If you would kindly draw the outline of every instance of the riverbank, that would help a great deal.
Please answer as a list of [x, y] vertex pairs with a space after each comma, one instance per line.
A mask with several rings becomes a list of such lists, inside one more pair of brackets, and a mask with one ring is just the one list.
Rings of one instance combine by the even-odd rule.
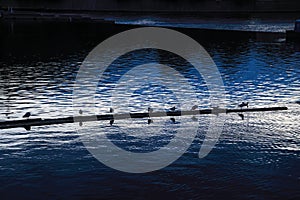
[[268, 11], [264, 10], [260, 11], [246, 11], [242, 10], [238, 11], [225, 11], [227, 10], [220, 11], [210, 10], [182, 12], [184, 11], [114, 11], [104, 10], [100, 11], [82, 10], [58, 9], [53, 9], [41, 8], [35, 9], [7, 7], [0, 7], [0, 11], [2, 18], [11, 19], [49, 19], [60, 20], [72, 18], [76, 19], [89, 20], [97, 21], [109, 17], [107, 16], [124, 17], [124, 16], [137, 17], [149, 16], [156, 17], [164, 17], [168, 18], [172, 17], [181, 18], [193, 18], [216, 19], [224, 19], [228, 18], [237, 19], [261, 19], [270, 20], [268, 19], [277, 20], [295, 20], [299, 18], [299, 11]]
[[0, 5], [4, 8], [26, 9], [37, 10], [37, 9], [46, 10], [70, 11], [75, 12], [86, 11], [101, 12], [105, 11], [112, 12], [149, 12], [153, 13], [158, 12], [173, 12], [192, 13], [190, 12], [199, 13], [225, 13], [223, 12], [232, 13], [261, 13], [292, 12], [299, 13], [300, 9], [300, 5], [299, 1], [291, 0], [245, 0], [241, 1], [235, 0], [197, 0], [181, 1], [159, 0], [122, 0], [124, 1], [116, 0], [63, 0], [55, 1], [51, 0], [37, 1], [4, 0], [2, 0]]
[[192, 35], [197, 38], [228, 39], [253, 39], [259, 41], [284, 41], [286, 37], [285, 30], [292, 30], [293, 26], [293, 19], [287, 19], [286, 16], [282, 16], [283, 20], [269, 20], [265, 18], [264, 21], [259, 18], [222, 18], [214, 19], [191, 14], [178, 17], [171, 16], [170, 13], [151, 14], [127, 13], [118, 13], [106, 12], [102, 13], [66, 12], [46, 12], [36, 11], [14, 10], [10, 10], [8, 11], [2, 12], [2, 21], [15, 23], [20, 21], [37, 22], [44, 22], [89, 23], [109, 24], [117, 26], [122, 30], [129, 29], [135, 27], [148, 26], [165, 27], [175, 29], [179, 31], [188, 33], [188, 35]]
[[37, 11], [27, 10], [17, 10], [9, 9], [1, 12], [1, 19], [4, 20], [18, 20], [49, 21], [60, 21], [71, 22], [76, 21], [89, 22], [93, 21], [94, 22], [98, 22], [105, 23], [103, 22], [111, 23], [107, 20], [104, 20], [103, 16], [98, 14], [94, 14], [81, 12], [82, 13], [76, 12], [71, 12], [49, 11], [35, 10]]

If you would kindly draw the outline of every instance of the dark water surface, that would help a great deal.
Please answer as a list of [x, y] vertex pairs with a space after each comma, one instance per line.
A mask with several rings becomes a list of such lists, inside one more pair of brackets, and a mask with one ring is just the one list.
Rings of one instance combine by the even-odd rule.
[[[299, 125], [300, 107], [292, 102], [300, 100], [300, 59], [299, 44], [291, 42], [259, 42], [252, 39], [203, 39], [193, 32], [184, 31], [205, 47], [217, 65], [224, 82], [230, 107], [235, 107], [242, 101], [249, 101], [251, 107], [268, 106], [287, 106], [289, 111], [246, 114], [244, 122], [235, 114], [226, 115], [226, 122], [221, 136], [216, 146], [208, 156], [202, 159], [198, 159], [198, 152], [205, 136], [209, 117], [199, 117], [199, 130], [194, 142], [185, 154], [170, 166], [160, 170], [144, 174], [130, 174], [117, 171], [102, 164], [89, 153], [81, 141], [77, 132], [78, 124], [36, 127], [29, 131], [22, 129], [0, 130], [0, 199], [64, 199], [68, 198], [79, 199], [100, 199], [115, 198], [130, 199], [179, 198], [183, 199], [220, 198], [245, 198], [260, 199], [264, 198], [287, 199], [300, 199], [300, 136]], [[105, 24], [94, 24], [38, 22], [1, 22], [0, 27], [0, 120], [21, 118], [25, 112], [30, 111], [34, 117], [50, 118], [49, 117], [73, 116], [72, 98], [73, 85], [81, 63], [90, 51], [99, 43], [112, 35], [130, 27]], [[110, 93], [116, 85], [114, 78], [118, 77], [121, 71], [133, 66], [150, 62], [168, 63], [191, 81], [197, 90], [199, 100], [203, 108], [209, 107], [208, 94], [205, 83], [186, 62], [165, 52], [154, 50], [129, 53], [121, 59], [119, 64], [108, 70], [106, 75], [112, 77], [100, 83], [96, 95], [99, 100], [96, 105], [99, 113], [105, 113], [111, 105]], [[131, 151], [154, 150], [159, 145], [164, 145], [172, 136], [172, 124], [162, 117], [149, 127], [144, 120], [119, 121], [111, 128], [105, 121], [94, 125], [110, 136], [116, 143]], [[162, 73], [159, 69], [140, 69], [127, 75], [134, 82], [144, 81], [144, 85], [132, 89], [132, 94], [124, 93], [119, 96], [128, 106], [115, 108], [116, 112], [145, 111], [149, 104], [159, 110], [178, 103], [171, 91], [150, 81]], [[166, 134], [150, 132], [153, 127], [167, 127]], [[188, 126], [190, 118], [177, 118], [177, 123]], [[130, 131], [130, 137], [123, 136], [122, 131]], [[189, 95], [184, 87], [177, 89]], [[191, 104], [187, 103], [181, 108], [188, 108]], [[144, 79], [146, 73], [149, 77]]]
[[237, 19], [232, 18], [226, 19], [227, 18], [221, 19], [208, 19], [189, 17], [173, 17], [175, 16], [169, 17], [154, 17], [149, 16], [139, 17], [128, 16], [126, 17], [122, 16], [120, 17], [106, 17], [106, 19], [114, 21], [118, 24], [129, 24], [151, 26], [179, 27], [188, 28], [205, 28], [210, 29], [233, 30], [253, 31], [270, 32], [285, 32], [285, 30], [292, 30], [294, 27], [294, 20], [292, 17], [288, 19], [282, 20], [276, 20], [255, 18]]

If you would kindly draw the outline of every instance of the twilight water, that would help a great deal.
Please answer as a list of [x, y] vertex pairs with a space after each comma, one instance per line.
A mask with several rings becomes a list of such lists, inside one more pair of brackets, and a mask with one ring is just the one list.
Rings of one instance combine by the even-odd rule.
[[[21, 128], [0, 131], [0, 189], [1, 199], [39, 199], [43, 198], [50, 199], [97, 199], [120, 198], [131, 199], [152, 198], [176, 198], [189, 199], [230, 197], [260, 199], [264, 198], [295, 199], [300, 198], [300, 136], [299, 125], [300, 107], [293, 102], [300, 100], [300, 59], [299, 44], [291, 42], [259, 42], [251, 39], [219, 40], [204, 40], [193, 35], [195, 40], [205, 47], [217, 65], [223, 79], [230, 107], [235, 107], [242, 101], [250, 101], [250, 107], [287, 106], [289, 111], [245, 114], [245, 121], [235, 114], [226, 114], [226, 121], [221, 137], [212, 152], [203, 159], [198, 159], [198, 152], [206, 133], [209, 116], [198, 117], [199, 127], [197, 135], [193, 143], [184, 155], [168, 167], [157, 171], [144, 174], [130, 174], [117, 171], [102, 164], [89, 153], [81, 141], [77, 132], [78, 124], [35, 127], [30, 131]], [[130, 28], [107, 24], [56, 23], [50, 22], [2, 22], [0, 32], [1, 37], [0, 62], [0, 120], [21, 118], [25, 112], [31, 111], [33, 117], [51, 118], [51, 117], [73, 116], [72, 98], [73, 86], [77, 72], [86, 55], [100, 42], [116, 33]], [[152, 151], [168, 143], [177, 124], [187, 126], [191, 119], [187, 117], [176, 118], [176, 124], [172, 124], [165, 118], [156, 119], [153, 124], [147, 125], [146, 120], [126, 120], [117, 122], [112, 128], [107, 122], [98, 122], [93, 125], [111, 137], [114, 142], [126, 150], [135, 152]], [[119, 59], [118, 63], [108, 71], [106, 75], [112, 77], [100, 83], [97, 91], [98, 105], [98, 113], [106, 113], [111, 105], [109, 94], [115, 85], [114, 78], [119, 77], [122, 70], [149, 62], [168, 63], [191, 81], [197, 90], [197, 94], [203, 108], [209, 107], [207, 88], [204, 81], [196, 75], [192, 67], [177, 57], [162, 51], [148, 49], [126, 55]], [[133, 111], [145, 111], [150, 104], [159, 110], [179, 103], [170, 90], [150, 81], [161, 74], [160, 68], [140, 68], [135, 73], [129, 74], [131, 81], [141, 81], [140, 73], [150, 75], [141, 87], [132, 88], [132, 95], [120, 94], [120, 100], [126, 102], [126, 107], [114, 108], [119, 112]], [[152, 127], [165, 127], [164, 134], [151, 132]], [[122, 131], [130, 132], [130, 136], [124, 135]], [[178, 88], [184, 92], [184, 88]]]
[[114, 21], [118, 24], [128, 24], [150, 26], [178, 27], [187, 28], [199, 28], [208, 29], [231, 30], [250, 31], [273, 32], [285, 32], [285, 30], [290, 30], [294, 28], [294, 24], [292, 19], [275, 20], [255, 18], [239, 19], [231, 19], [233, 18], [225, 19], [205, 19], [190, 17], [176, 17], [176, 20], [174, 20], [174, 16], [170, 17], [164, 16], [166, 17], [160, 17], [146, 16], [142, 17], [138, 16], [122, 16], [118, 17], [106, 17], [105, 19], [109, 20]]

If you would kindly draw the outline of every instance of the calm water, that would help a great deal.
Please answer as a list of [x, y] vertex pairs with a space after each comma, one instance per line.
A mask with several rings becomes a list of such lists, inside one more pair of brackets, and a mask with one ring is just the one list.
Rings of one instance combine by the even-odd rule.
[[200, 17], [196, 18], [193, 16], [138, 16], [123, 16], [118, 17], [114, 17], [106, 16], [105, 19], [113, 21], [118, 24], [129, 24], [149, 26], [179, 27], [188, 28], [203, 28], [207, 29], [236, 30], [248, 31], [271, 32], [284, 32], [287, 30], [292, 30], [294, 27], [294, 19], [291, 15], [289, 18], [275, 19], [271, 17], [263, 19], [261, 18], [253, 17], [241, 19], [234, 18], [214, 19], [204, 19]]
[[[299, 44], [290, 42], [258, 42], [251, 39], [235, 40], [203, 40], [193, 35], [196, 40], [205, 47], [216, 63], [223, 79], [230, 107], [235, 107], [242, 101], [249, 101], [251, 107], [266, 106], [287, 106], [289, 111], [246, 114], [243, 121], [235, 114], [226, 115], [226, 122], [220, 139], [213, 151], [204, 159], [198, 159], [198, 151], [204, 139], [209, 120], [208, 116], [198, 118], [200, 128], [194, 142], [185, 154], [171, 165], [158, 171], [144, 174], [128, 174], [111, 169], [96, 160], [85, 148], [76, 131], [78, 124], [70, 124], [53, 126], [35, 127], [30, 131], [21, 129], [0, 130], [0, 189], [1, 199], [23, 198], [38, 199], [42, 198], [51, 199], [71, 198], [82, 199], [124, 198], [132, 199], [149, 198], [222, 198], [226, 197], [259, 199], [263, 198], [296, 199], [300, 197], [300, 157], [300, 134], [299, 127], [300, 106], [292, 103], [300, 99], [300, 59]], [[21, 118], [25, 112], [30, 111], [34, 117], [50, 118], [73, 115], [72, 100], [73, 85], [80, 66], [86, 55], [100, 42], [112, 35], [128, 28], [122, 28], [112, 25], [14, 22], [1, 24], [0, 77], [1, 120]], [[209, 107], [208, 94], [204, 81], [196, 73], [191, 66], [178, 57], [159, 50], [144, 50], [130, 53], [118, 59], [105, 74], [106, 78], [100, 81], [96, 92], [98, 100], [96, 112], [105, 113], [112, 104], [111, 94], [121, 74], [135, 66], [152, 62], [167, 63], [185, 76], [196, 89], [201, 107], [205, 108]], [[112, 128], [105, 121], [89, 125], [109, 135], [116, 145], [133, 152], [154, 151], [158, 147], [166, 145], [173, 135], [177, 125], [188, 126], [191, 120], [187, 117], [180, 117], [174, 125], [164, 118], [154, 119], [154, 124], [146, 125], [146, 120], [130, 120], [118, 121]], [[145, 111], [149, 104], [159, 111], [174, 105], [178, 105], [178, 101], [172, 92], [153, 81], [164, 73], [160, 68], [140, 68], [127, 75], [126, 81], [142, 83], [140, 87], [132, 87], [129, 95], [119, 88], [120, 94], [116, 101], [124, 101], [124, 107], [115, 107], [116, 112]], [[190, 92], [184, 88], [177, 88], [188, 96]], [[189, 108], [191, 102], [187, 102], [181, 108]], [[157, 127], [165, 127], [159, 132], [155, 132]]]

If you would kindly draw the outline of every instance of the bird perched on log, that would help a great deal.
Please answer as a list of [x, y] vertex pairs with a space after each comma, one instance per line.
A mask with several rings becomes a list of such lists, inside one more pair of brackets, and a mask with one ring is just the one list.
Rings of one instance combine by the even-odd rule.
[[151, 113], [153, 112], [153, 109], [150, 107], [148, 107], [148, 112]]
[[[114, 119], [111, 119], [110, 122], [111, 127], [112, 126], [114, 122]], [[113, 107], [112, 109], [111, 107], [109, 110], [110, 113], [113, 113], [114, 111]]]
[[169, 109], [169, 110], [173, 112], [176, 110], [176, 107], [174, 106]]
[[[153, 109], [150, 107], [148, 107], [148, 112], [149, 114], [151, 113], [153, 112]], [[153, 121], [150, 117], [150, 115], [149, 116], [148, 123], [149, 124], [153, 123]]]
[[248, 109], [249, 102], [245, 102], [247, 103], [243, 102], [238, 106], [241, 108], [245, 107], [246, 105], [247, 107]]
[[191, 110], [195, 110], [199, 107], [196, 105], [195, 105], [191, 108]]
[[28, 118], [32, 115], [30, 114], [32, 113], [28, 112], [24, 114], [23, 117], [24, 118]]

